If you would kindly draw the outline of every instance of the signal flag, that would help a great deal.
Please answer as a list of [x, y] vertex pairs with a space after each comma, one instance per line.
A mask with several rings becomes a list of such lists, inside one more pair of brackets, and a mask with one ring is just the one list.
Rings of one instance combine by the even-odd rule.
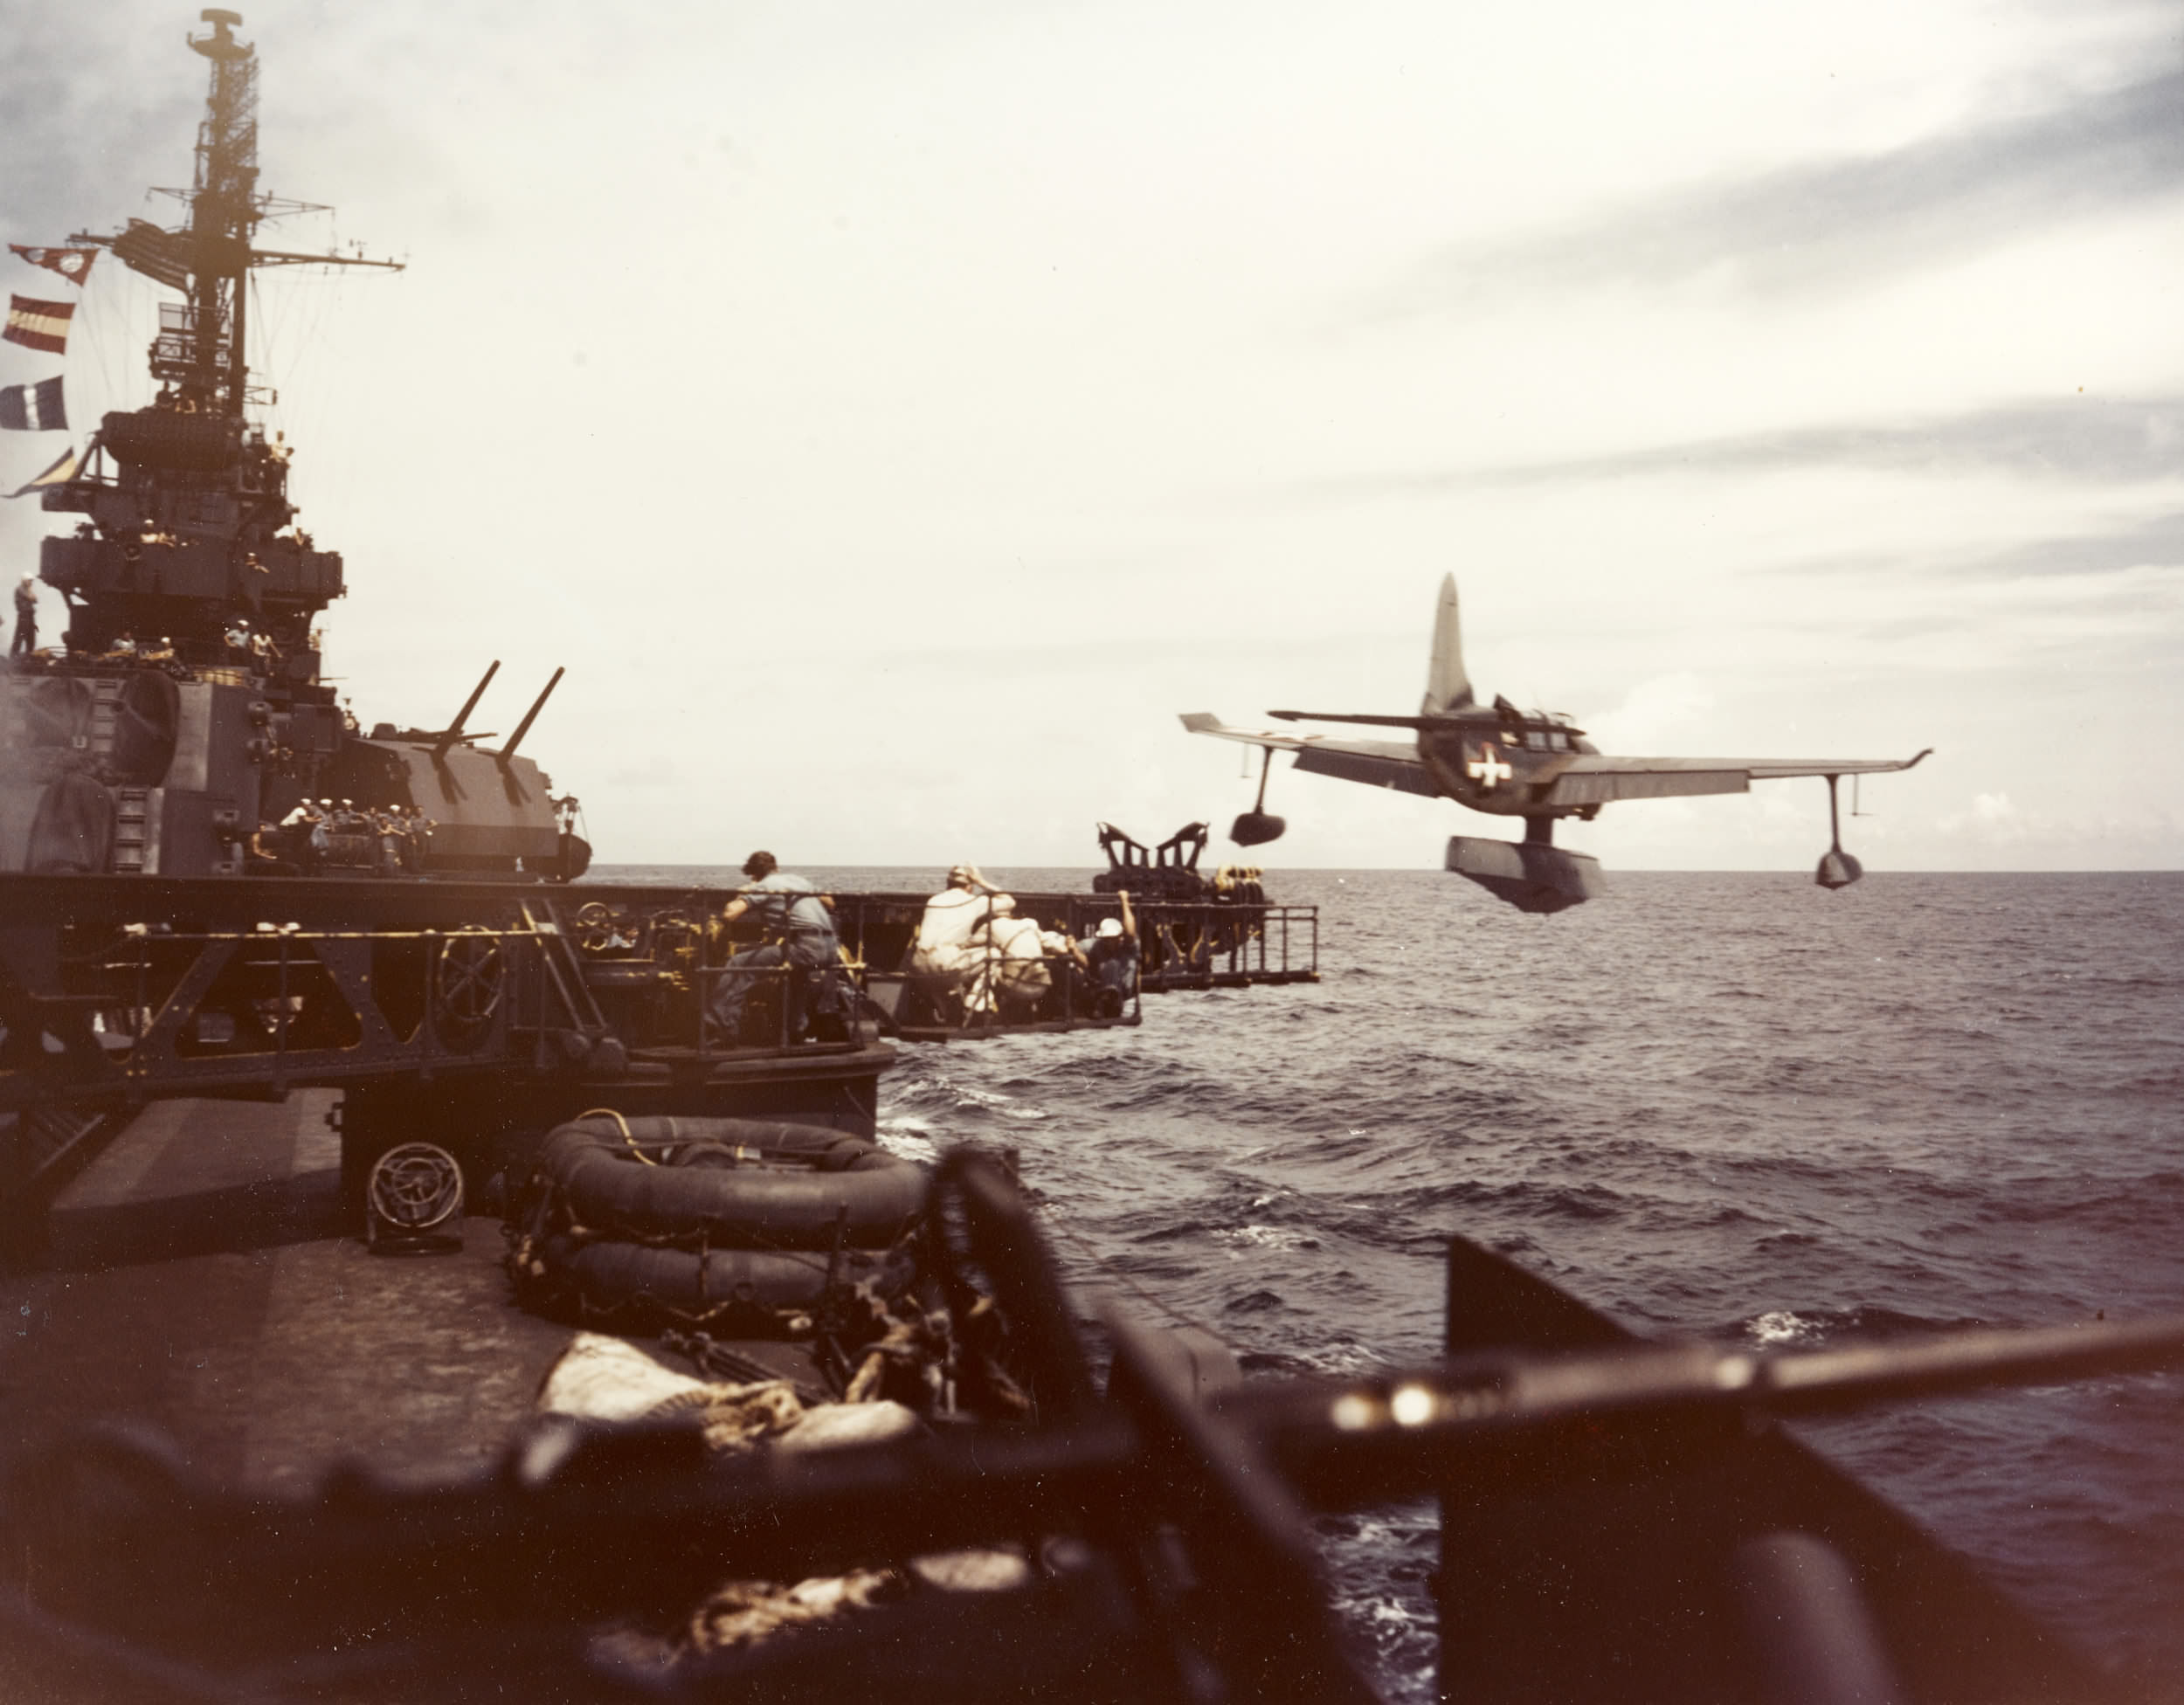
[[36, 384], [0, 389], [0, 429], [39, 431], [67, 429], [61, 377], [57, 377]]
[[44, 488], [64, 484], [73, 479], [79, 465], [78, 452], [72, 447], [45, 470], [23, 487], [5, 494], [9, 499], [18, 498]]
[[0, 338], [52, 354], [65, 354], [69, 325], [75, 307], [73, 303], [47, 301], [12, 295], [6, 326]]
[[79, 247], [48, 247], [10, 244], [10, 251], [29, 263], [57, 273], [72, 283], [80, 286], [85, 283], [91, 266], [98, 253], [97, 249]]

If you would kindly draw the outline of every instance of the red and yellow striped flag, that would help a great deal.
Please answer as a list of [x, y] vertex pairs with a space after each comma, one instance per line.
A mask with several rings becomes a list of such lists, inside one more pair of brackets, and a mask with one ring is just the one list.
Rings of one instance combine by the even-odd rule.
[[42, 300], [11, 295], [5, 331], [0, 333], [5, 339], [36, 349], [56, 354], [65, 353], [69, 327], [75, 304]]

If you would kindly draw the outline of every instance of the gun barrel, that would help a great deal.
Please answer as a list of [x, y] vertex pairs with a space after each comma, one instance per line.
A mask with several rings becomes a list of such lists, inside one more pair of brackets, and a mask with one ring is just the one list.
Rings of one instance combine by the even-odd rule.
[[514, 755], [534, 721], [565, 673], [565, 667], [556, 667], [553, 675], [504, 745], [499, 756], [504, 758]]
[[491, 664], [448, 728], [439, 736], [434, 748], [435, 756], [442, 756], [460, 740], [465, 724], [501, 666], [496, 659]]
[[1738, 1408], [1805, 1416], [2001, 1385], [2053, 1383], [2184, 1366], [2184, 1315], [2132, 1322], [1967, 1332], [1919, 1341], [1758, 1355], [1704, 1343], [1645, 1343], [1548, 1355], [1490, 1350], [1352, 1380], [1305, 1380], [1240, 1386], [1213, 1398], [1220, 1416], [1256, 1439], [1302, 1501], [1315, 1508], [1348, 1508], [1393, 1495], [1412, 1496], [1448, 1478], [1453, 1456], [1469, 1447], [1541, 1436], [1577, 1419], [1648, 1419], [1650, 1425]]

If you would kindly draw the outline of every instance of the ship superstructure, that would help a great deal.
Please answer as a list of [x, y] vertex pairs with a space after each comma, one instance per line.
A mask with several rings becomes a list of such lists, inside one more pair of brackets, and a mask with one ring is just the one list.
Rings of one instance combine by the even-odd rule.
[[80, 461], [44, 489], [45, 510], [82, 517], [73, 533], [44, 541], [38, 576], [66, 599], [70, 616], [62, 647], [16, 659], [0, 698], [0, 870], [166, 875], [486, 873], [568, 880], [590, 856], [573, 832], [574, 802], [553, 799], [550, 779], [514, 749], [546, 694], [499, 751], [482, 749], [461, 728], [361, 730], [321, 673], [321, 617], [345, 591], [343, 560], [301, 528], [288, 494], [291, 446], [251, 418], [266, 397], [246, 366], [247, 281], [255, 269], [302, 266], [399, 268], [400, 262], [257, 247], [260, 223], [310, 207], [261, 193], [257, 160], [258, 60], [233, 12], [211, 8], [190, 46], [210, 63], [210, 89], [191, 188], [171, 191], [188, 206], [187, 224], [170, 231], [135, 218], [114, 235], [78, 234], [181, 297], [161, 304], [149, 366], [159, 390], [146, 406], [107, 413]]

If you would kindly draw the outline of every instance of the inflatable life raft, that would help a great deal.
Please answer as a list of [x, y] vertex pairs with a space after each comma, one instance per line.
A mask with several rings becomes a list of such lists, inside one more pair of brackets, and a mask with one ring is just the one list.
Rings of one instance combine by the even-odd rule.
[[519, 1203], [511, 1271], [523, 1301], [543, 1311], [589, 1319], [712, 1323], [733, 1317], [751, 1329], [818, 1308], [829, 1289], [868, 1283], [888, 1296], [908, 1287], [915, 1266], [901, 1246], [925, 1213], [930, 1176], [922, 1165], [889, 1155], [867, 1140], [822, 1127], [741, 1119], [596, 1114], [556, 1129], [543, 1142]]

